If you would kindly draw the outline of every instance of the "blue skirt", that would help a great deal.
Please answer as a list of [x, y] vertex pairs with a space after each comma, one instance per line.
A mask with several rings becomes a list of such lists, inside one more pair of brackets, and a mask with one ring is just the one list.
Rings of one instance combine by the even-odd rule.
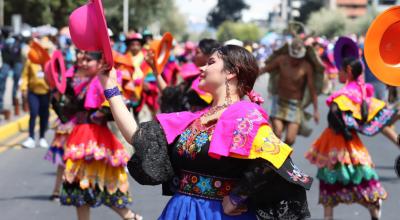
[[255, 213], [249, 211], [241, 215], [237, 216], [229, 216], [224, 214], [221, 201], [217, 200], [204, 199], [202, 198], [176, 193], [170, 200], [164, 210], [162, 214], [159, 218], [159, 220], [245, 220], [257, 220]]

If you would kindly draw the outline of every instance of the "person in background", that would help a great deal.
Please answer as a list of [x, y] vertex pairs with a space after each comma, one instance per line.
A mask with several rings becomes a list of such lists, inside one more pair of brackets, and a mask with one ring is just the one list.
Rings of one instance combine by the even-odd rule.
[[182, 65], [180, 71], [184, 81], [176, 86], [168, 86], [163, 77], [162, 74], [157, 74], [157, 80], [159, 88], [161, 91], [161, 112], [166, 113], [173, 112], [186, 111], [190, 110], [191, 111], [201, 109], [209, 105], [207, 102], [200, 97], [199, 92], [194, 89], [192, 85], [198, 78], [200, 74], [200, 70], [198, 68], [206, 65], [209, 58], [214, 50], [220, 46], [219, 42], [213, 39], [202, 39], [199, 43], [198, 47], [195, 50], [195, 55], [192, 63], [187, 63]]
[[313, 63], [307, 59], [307, 50], [301, 39], [296, 38], [288, 45], [288, 52], [279, 55], [266, 61], [266, 64], [261, 73], [279, 74], [279, 78], [277, 81], [277, 94], [273, 94], [272, 99], [271, 113], [270, 114], [272, 125], [275, 133], [279, 138], [283, 138], [284, 133], [286, 129], [285, 143], [289, 145], [293, 145], [299, 132], [302, 120], [302, 102], [307, 89], [310, 92], [314, 112], [313, 117], [315, 122], [319, 123], [319, 117], [317, 93], [314, 83], [315, 78], [313, 73], [314, 69]]
[[[35, 140], [35, 129], [36, 119], [38, 115], [40, 119], [39, 146], [43, 148], [48, 148], [49, 146], [47, 141], [45, 138], [45, 133], [48, 127], [49, 115], [50, 93], [49, 86], [46, 81], [44, 71], [42, 66], [38, 64], [33, 63], [29, 58], [25, 64], [22, 74], [20, 89], [23, 95], [28, 101], [30, 111], [29, 126], [29, 136], [22, 144], [23, 147], [28, 148], [35, 148], [36, 145]], [[44, 49], [49, 49], [48, 47], [44, 47]], [[42, 46], [48, 45], [47, 43]]]
[[310, 162], [318, 167], [317, 177], [320, 181], [319, 203], [323, 205], [324, 209], [324, 220], [332, 220], [334, 207], [342, 203], [346, 204], [357, 203], [367, 208], [371, 215], [371, 219], [375, 220], [379, 219], [382, 205], [382, 200], [386, 199], [387, 194], [380, 182], [372, 160], [367, 149], [359, 137], [358, 133], [371, 136], [381, 132], [398, 147], [398, 135], [394, 129], [389, 126], [399, 119], [399, 114], [397, 110], [388, 108], [383, 101], [373, 97], [373, 87], [369, 84], [364, 83], [363, 74], [363, 64], [359, 59], [348, 57], [344, 59], [341, 69], [339, 72], [339, 81], [346, 84], [342, 89], [333, 93], [326, 101], [330, 110], [328, 114], [328, 126], [314, 143], [305, 156]]

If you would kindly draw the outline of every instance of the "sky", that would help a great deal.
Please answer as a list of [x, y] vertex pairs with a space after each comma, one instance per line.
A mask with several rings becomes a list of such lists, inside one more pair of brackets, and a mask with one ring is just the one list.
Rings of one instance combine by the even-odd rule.
[[[192, 23], [206, 23], [206, 17], [209, 11], [216, 5], [218, 0], [176, 0], [176, 3], [181, 13], [187, 16]], [[242, 18], [245, 22], [253, 19], [265, 19], [269, 11], [278, 4], [281, 0], [244, 0], [250, 7], [249, 9], [242, 12], [243, 17]]]

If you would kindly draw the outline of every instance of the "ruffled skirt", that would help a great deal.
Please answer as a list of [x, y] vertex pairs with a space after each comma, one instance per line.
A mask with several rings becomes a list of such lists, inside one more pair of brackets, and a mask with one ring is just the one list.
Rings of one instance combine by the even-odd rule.
[[342, 135], [335, 133], [333, 129], [327, 128], [315, 142], [312, 148], [306, 153], [306, 157], [310, 162], [318, 167], [317, 177], [320, 181], [320, 187], [319, 202], [325, 206], [335, 206], [340, 203], [359, 203], [365, 205], [378, 205], [379, 200], [387, 198], [387, 193], [380, 183], [376, 172], [373, 168], [373, 164], [368, 151], [362, 143], [356, 132], [352, 132], [353, 139], [347, 142]]
[[55, 123], [55, 136], [49, 148], [44, 157], [45, 160], [49, 161], [58, 166], [58, 165], [63, 166], [65, 165], [63, 160], [64, 152], [68, 138], [73, 129], [75, 125], [75, 120], [72, 120], [64, 124], [59, 120], [58, 119]]
[[66, 163], [65, 167], [63, 188], [60, 197], [62, 204], [67, 205], [81, 206], [87, 204], [96, 207], [102, 204], [119, 207], [125, 207], [131, 200], [128, 191], [129, 185], [128, 180], [128, 176], [125, 169], [129, 156], [122, 145], [106, 126], [91, 124], [81, 124], [75, 126], [67, 142], [67, 146], [64, 156]]

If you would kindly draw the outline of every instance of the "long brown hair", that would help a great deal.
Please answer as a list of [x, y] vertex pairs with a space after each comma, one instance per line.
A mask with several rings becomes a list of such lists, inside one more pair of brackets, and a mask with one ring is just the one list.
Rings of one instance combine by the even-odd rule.
[[224, 69], [233, 73], [237, 74], [239, 95], [241, 98], [252, 90], [255, 82], [259, 74], [259, 68], [256, 60], [254, 56], [244, 48], [239, 46], [231, 45], [227, 45], [217, 48], [215, 51], [219, 57], [223, 60], [224, 65]]

